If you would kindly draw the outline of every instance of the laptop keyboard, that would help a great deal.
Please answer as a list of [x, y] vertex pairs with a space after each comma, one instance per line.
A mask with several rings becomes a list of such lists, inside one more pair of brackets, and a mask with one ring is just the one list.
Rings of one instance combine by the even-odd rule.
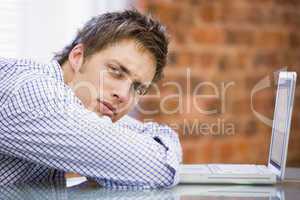
[[235, 164], [209, 164], [208, 167], [211, 171], [211, 173], [216, 174], [262, 174], [271, 173], [267, 167], [263, 165], [249, 165], [245, 164], [241, 165]]
[[272, 173], [266, 166], [262, 165], [241, 164], [203, 164], [197, 165], [181, 165], [180, 171], [183, 173], [189, 173], [210, 174], [258, 174], [272, 174]]

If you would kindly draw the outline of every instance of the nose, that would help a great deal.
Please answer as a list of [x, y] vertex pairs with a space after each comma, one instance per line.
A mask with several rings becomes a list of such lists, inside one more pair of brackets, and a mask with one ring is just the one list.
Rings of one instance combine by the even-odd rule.
[[118, 100], [120, 104], [121, 103], [125, 103], [123, 102], [127, 103], [130, 99], [130, 94], [131, 82], [129, 81], [122, 81], [120, 84], [116, 85], [112, 93], [113, 97], [114, 98]]

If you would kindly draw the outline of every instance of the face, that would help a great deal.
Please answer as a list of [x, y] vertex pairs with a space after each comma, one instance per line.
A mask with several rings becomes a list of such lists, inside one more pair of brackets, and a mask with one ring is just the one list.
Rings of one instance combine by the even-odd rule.
[[155, 73], [155, 61], [153, 55], [139, 46], [135, 40], [124, 39], [96, 53], [84, 60], [83, 57], [83, 47], [79, 45], [72, 50], [69, 56], [69, 64], [72, 71], [72, 78], [69, 84], [80, 99], [86, 108], [96, 113], [100, 116], [105, 115], [111, 118], [112, 121], [115, 122], [130, 111], [135, 105], [145, 89], [150, 85]]

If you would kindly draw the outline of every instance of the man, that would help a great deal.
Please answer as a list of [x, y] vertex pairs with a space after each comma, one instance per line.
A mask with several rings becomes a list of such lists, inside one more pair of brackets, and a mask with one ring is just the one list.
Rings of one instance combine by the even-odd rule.
[[75, 172], [108, 188], [125, 188], [129, 187], [146, 188], [154, 188], [171, 187], [178, 183], [178, 168], [182, 156], [181, 149], [177, 134], [168, 127], [153, 123], [142, 123], [126, 115], [134, 106], [140, 97], [146, 93], [150, 83], [160, 80], [166, 61], [168, 43], [164, 27], [156, 21], [135, 11], [125, 11], [123, 12], [107, 13], [93, 18], [80, 30], [71, 44], [55, 55], [55, 59], [49, 65], [44, 65], [28, 60], [0, 59], [0, 183], [5, 184], [47, 181], [64, 177], [65, 172]]

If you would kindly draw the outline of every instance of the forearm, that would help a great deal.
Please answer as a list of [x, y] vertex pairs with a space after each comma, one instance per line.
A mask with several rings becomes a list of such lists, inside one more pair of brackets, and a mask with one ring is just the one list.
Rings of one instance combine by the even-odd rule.
[[[24, 159], [30, 161], [68, 172], [75, 172], [84, 176], [97, 178], [103, 180], [117, 182], [126, 185], [146, 185], [150, 187], [163, 187], [172, 184], [173, 180], [173, 173], [169, 169], [166, 162], [166, 150], [159, 144], [149, 136], [139, 134], [126, 130], [123, 133], [117, 132], [118, 128], [113, 128], [108, 125], [102, 125], [109, 122], [104, 120], [97, 124], [88, 124], [82, 120], [82, 122], [72, 121], [70, 115], [66, 121], [70, 124], [62, 124], [54, 118], [62, 119], [67, 116], [56, 113], [56, 117], [51, 119], [51, 128], [44, 122], [45, 118], [52, 116], [42, 116], [42, 118], [33, 119], [24, 124], [15, 123], [13, 128], [9, 130], [3, 130], [0, 139], [0, 151], [6, 154]], [[84, 120], [86, 116], [81, 116], [78, 112], [76, 116]]]
[[[149, 134], [142, 134], [137, 130], [128, 129], [113, 123], [108, 117], [100, 117], [82, 107], [72, 95], [69, 91], [64, 91], [66, 88], [60, 84], [56, 85], [49, 80], [46, 82], [41, 82], [37, 80], [32, 80], [23, 85], [12, 97], [11, 101], [2, 113], [6, 113], [5, 120], [0, 122], [0, 152], [19, 158], [67, 172], [74, 172], [90, 178], [123, 185], [128, 185], [143, 186], [151, 188], [167, 187], [177, 182], [175, 179], [179, 161], [174, 152], [174, 148], [172, 143], [167, 147], [159, 143]], [[48, 88], [58, 91], [62, 98], [47, 95], [55, 92], [49, 90]], [[35, 87], [35, 93], [27, 94], [31, 87]], [[17, 112], [9, 112], [14, 109]], [[23, 104], [29, 102], [30, 104]]]
[[169, 149], [171, 145], [173, 149], [176, 153], [177, 158], [181, 163], [182, 159], [182, 150], [178, 134], [171, 128], [168, 126], [163, 124], [159, 124], [155, 122], [148, 122], [144, 123], [132, 117], [128, 116], [125, 116], [119, 120], [119, 121], [115, 123], [119, 126], [129, 129], [142, 134], [149, 135], [168, 149]]

